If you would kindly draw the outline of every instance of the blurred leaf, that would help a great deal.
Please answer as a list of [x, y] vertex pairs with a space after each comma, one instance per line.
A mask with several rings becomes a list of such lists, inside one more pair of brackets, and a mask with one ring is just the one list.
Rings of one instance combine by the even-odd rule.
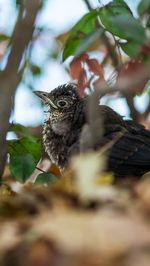
[[10, 155], [10, 170], [12, 174], [15, 178], [17, 181], [24, 182], [27, 180], [32, 173], [36, 166], [36, 162], [34, 158], [31, 154], [25, 154], [21, 155], [13, 154], [14, 155]]
[[84, 67], [89, 57], [87, 53], [83, 53], [78, 56], [75, 56], [70, 64], [70, 75], [72, 78], [73, 79], [77, 81], [78, 92], [81, 97], [85, 96], [84, 95], [84, 91], [87, 86], [88, 82], [87, 76], [87, 72]]
[[41, 73], [41, 68], [39, 66], [32, 64], [30, 64], [30, 69], [33, 75], [40, 75]]
[[41, 156], [41, 146], [37, 138], [33, 137], [32, 138], [24, 137], [22, 139], [16, 140], [9, 140], [8, 143], [8, 152], [10, 156], [10, 160], [9, 164], [10, 170], [13, 176], [18, 180], [23, 182], [28, 178], [35, 168], [35, 167]]
[[11, 124], [10, 129], [9, 127], [9, 131], [12, 131], [16, 133], [19, 133], [21, 136], [31, 138], [31, 139], [34, 138], [29, 132], [27, 127], [24, 126], [20, 124]]
[[124, 1], [120, 0], [114, 0], [99, 10], [99, 16], [102, 23], [106, 29], [107, 30], [120, 38], [140, 43], [140, 44], [144, 42], [146, 39], [145, 31], [143, 26], [142, 26], [138, 20], [133, 17], [131, 11], [128, 6]]
[[84, 40], [80, 42], [80, 46], [78, 46], [76, 53], [79, 54], [88, 49], [93, 43], [99, 39], [103, 32], [103, 30], [101, 29], [94, 29], [96, 30], [92, 30], [94, 31], [85, 36]]
[[146, 92], [149, 96], [150, 94], [150, 86], [147, 86], [149, 87], [145, 89], [145, 94]]
[[35, 184], [46, 184], [44, 183], [48, 184], [52, 184], [55, 183], [58, 179], [56, 176], [50, 173], [43, 173], [39, 175], [36, 180]]
[[[107, 161], [106, 157], [101, 154], [98, 157], [98, 153], [88, 153], [75, 157], [72, 161], [72, 167], [74, 171], [75, 175], [75, 187], [80, 196], [80, 197], [83, 201], [88, 202], [89, 200], [102, 199], [111, 199], [116, 196], [116, 192], [112, 186], [109, 185], [111, 185], [113, 181], [113, 177], [111, 173], [104, 174], [104, 170], [106, 166], [106, 161]], [[86, 179], [85, 176], [85, 168], [86, 170]]]
[[150, 28], [150, 16], [147, 21], [146, 26], [149, 30]]
[[141, 15], [145, 13], [148, 13], [149, 15], [150, 7], [150, 0], [141, 0], [138, 6], [138, 13]]
[[137, 42], [129, 41], [125, 43], [119, 43], [119, 44], [122, 49], [127, 55], [131, 57], [135, 55], [140, 51], [141, 45], [136, 43]]
[[96, 184], [99, 185], [108, 185], [113, 184], [114, 180], [114, 178], [113, 173], [109, 172], [108, 173], [104, 173], [104, 174], [97, 177]]
[[106, 5], [102, 8], [99, 11], [99, 16], [102, 23], [108, 31], [112, 31], [113, 24], [112, 26], [110, 19], [114, 17], [122, 16], [129, 15], [127, 16], [132, 16], [131, 10], [130, 10], [128, 6], [124, 1], [120, 0], [115, 0]]
[[130, 16], [117, 16], [119, 17], [115, 17], [109, 18], [111, 23], [111, 27], [108, 29], [107, 30], [111, 31], [113, 34], [123, 39], [125, 39], [130, 41], [137, 42], [138, 44], [142, 44], [147, 40], [144, 27], [141, 25], [139, 21], [134, 18]]
[[96, 24], [96, 20], [99, 16], [103, 26], [106, 30], [119, 37], [126, 40], [131, 41], [135, 43], [142, 44], [145, 42], [146, 38], [145, 29], [139, 21], [132, 16], [132, 12], [128, 6], [124, 1], [120, 0], [115, 0], [101, 8], [93, 10], [88, 13], [81, 18], [78, 22], [72, 29], [66, 42], [63, 53], [63, 61], [71, 55], [78, 55], [88, 49], [95, 42], [99, 39], [103, 32], [103, 28], [101, 27], [98, 28]]
[[115, 16], [123, 14], [133, 15], [131, 10], [125, 1], [119, 0], [114, 0], [107, 5], [107, 6], [110, 12], [110, 16], [111, 14]]
[[100, 78], [104, 78], [103, 68], [102, 67], [99, 63], [97, 59], [94, 59], [90, 58], [92, 59], [87, 59], [87, 61], [86, 61], [90, 71], [96, 75]]
[[78, 56], [74, 57], [70, 64], [70, 75], [72, 78], [73, 79], [77, 80], [78, 90], [80, 96], [83, 97], [85, 88], [89, 85], [89, 80], [90, 80], [94, 77], [92, 76], [97, 76], [97, 78], [93, 83], [93, 88], [98, 83], [101, 81], [105, 82], [103, 73], [103, 69], [101, 65], [98, 61], [98, 60], [93, 58], [89, 58], [88, 54], [87, 53], [83, 53]]
[[22, 5], [21, 4], [21, 0], [15, 0], [16, 4], [16, 6]]
[[0, 42], [5, 41], [10, 39], [10, 36], [4, 34], [0, 34]]
[[26, 137], [24, 137], [18, 140], [10, 140], [8, 141], [9, 153], [12, 154], [16, 153], [20, 155], [23, 154], [28, 153], [32, 154], [35, 159], [35, 160], [39, 160], [41, 153], [41, 147], [40, 143], [38, 139], [34, 137], [31, 138], [33, 139]]
[[59, 49], [55, 49], [55, 50], [51, 52], [50, 57], [52, 59], [57, 59], [59, 57], [60, 51]]
[[63, 60], [64, 60], [71, 55], [78, 55], [78, 54], [83, 52], [84, 51], [95, 41], [100, 37], [103, 31], [102, 29], [95, 29], [95, 20], [98, 14], [99, 10], [97, 9], [95, 9], [83, 16], [79, 21], [72, 29], [70, 32], [69, 38], [68, 39], [65, 45], [63, 53]]
[[56, 40], [64, 44], [67, 40], [70, 34], [70, 31], [66, 31], [68, 32], [65, 32], [61, 34], [56, 37]]
[[82, 53], [81, 55], [74, 57], [75, 58], [71, 61], [70, 66], [70, 74], [72, 78], [72, 79], [76, 80], [75, 79], [79, 80], [80, 79], [80, 75], [82, 74], [84, 69], [83, 68], [82, 64], [83, 62], [85, 63], [88, 58], [88, 54], [86, 53]]

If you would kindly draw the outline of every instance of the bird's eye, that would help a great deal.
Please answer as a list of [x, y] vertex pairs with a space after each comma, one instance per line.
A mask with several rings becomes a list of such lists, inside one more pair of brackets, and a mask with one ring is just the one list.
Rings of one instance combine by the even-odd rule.
[[65, 100], [59, 100], [57, 101], [57, 105], [59, 108], [63, 108], [68, 107], [68, 102]]

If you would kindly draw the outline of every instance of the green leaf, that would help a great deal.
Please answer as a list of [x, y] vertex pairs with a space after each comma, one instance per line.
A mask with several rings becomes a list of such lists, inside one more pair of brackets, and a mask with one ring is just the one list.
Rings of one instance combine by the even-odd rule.
[[147, 93], [149, 96], [150, 94], [150, 87], [148, 83], [146, 90], [145, 88], [144, 92]]
[[144, 27], [142, 25], [138, 20], [134, 18], [128, 6], [124, 1], [120, 0], [114, 0], [99, 10], [99, 17], [102, 23], [106, 30], [110, 32], [114, 35], [126, 40], [136, 42], [140, 44], [144, 43], [145, 39], [146, 41], [146, 36]]
[[4, 34], [0, 34], [0, 42], [5, 41], [10, 39], [10, 36]]
[[37, 75], [36, 76], [41, 74], [41, 68], [39, 66], [32, 64], [30, 64], [30, 69], [33, 75]]
[[111, 23], [111, 27], [108, 29], [107, 30], [111, 31], [113, 34], [123, 39], [131, 41], [136, 42], [139, 44], [142, 44], [147, 40], [144, 27], [139, 23], [139, 21], [134, 18], [130, 16], [119, 16], [115, 17], [109, 18]]
[[32, 138], [32, 139], [27, 137], [23, 137], [23, 138], [16, 140], [8, 140], [8, 150], [10, 154], [16, 154], [16, 153], [20, 155], [25, 154], [32, 154], [32, 156], [36, 159], [34, 160], [39, 160], [41, 153], [41, 147], [40, 142], [37, 138], [33, 137]]
[[[63, 61], [71, 55], [77, 55], [84, 51], [95, 41], [102, 35], [103, 31], [102, 27], [114, 35], [131, 43], [137, 43], [137, 45], [142, 44], [147, 40], [144, 27], [142, 25], [138, 20], [134, 18], [130, 9], [126, 3], [122, 0], [115, 0], [101, 8], [93, 10], [81, 18], [77, 24], [73, 27], [71, 31], [68, 39], [65, 45], [63, 53]], [[103, 26], [98, 28], [95, 21], [99, 18]], [[129, 51], [128, 53], [133, 53], [133, 51]], [[132, 47], [128, 47], [128, 49]]]
[[65, 60], [71, 55], [76, 55], [82, 52], [90, 46], [92, 42], [93, 42], [101, 35], [102, 31], [102, 29], [95, 29], [95, 23], [97, 15], [98, 15], [99, 9], [95, 9], [83, 16], [79, 21], [72, 29], [70, 33], [69, 37], [65, 45], [63, 53], [63, 60]]
[[11, 173], [15, 178], [17, 181], [24, 182], [27, 180], [32, 173], [36, 166], [36, 162], [32, 155], [30, 154], [24, 154], [20, 155], [14, 154], [10, 156], [10, 169]]
[[137, 42], [128, 41], [130, 42], [123, 43], [119, 43], [119, 44], [122, 49], [128, 56], [132, 57], [138, 53], [140, 51], [141, 45], [136, 43]]
[[147, 21], [146, 26], [149, 30], [150, 28], [150, 16]]
[[95, 30], [87, 35], [85, 35], [83, 39], [74, 39], [74, 40], [72, 39], [65, 48], [63, 54], [64, 58], [63, 57], [64, 61], [67, 57], [74, 54], [74, 55], [78, 55], [83, 52], [98, 39], [102, 35], [103, 31], [102, 29], [95, 29]]
[[40, 143], [38, 139], [34, 137], [30, 138], [26, 137], [21, 138], [23, 139], [15, 140], [9, 140], [7, 141], [8, 145], [8, 151], [10, 158], [9, 166], [12, 174], [17, 180], [24, 182], [31, 174], [35, 168], [35, 167], [41, 156], [41, 147]]
[[149, 13], [150, 9], [150, 0], [141, 0], [138, 6], [138, 11], [139, 15], [143, 15], [145, 13]]
[[56, 176], [50, 173], [43, 173], [39, 175], [36, 180], [35, 184], [51, 184], [55, 183], [58, 179]]
[[21, 136], [31, 138], [31, 139], [34, 138], [29, 132], [27, 128], [27, 127], [24, 126], [20, 124], [11, 124], [10, 129], [9, 127], [9, 131], [13, 131], [15, 133], [19, 133]]
[[127, 16], [132, 16], [131, 10], [130, 10], [128, 6], [124, 1], [120, 0], [114, 0], [99, 10], [99, 17], [102, 23], [107, 30], [112, 32], [113, 25], [111, 23], [110, 19], [115, 17], [129, 15]]
[[15, 3], [16, 1], [16, 6], [20, 6], [21, 4], [21, 0], [16, 0]]

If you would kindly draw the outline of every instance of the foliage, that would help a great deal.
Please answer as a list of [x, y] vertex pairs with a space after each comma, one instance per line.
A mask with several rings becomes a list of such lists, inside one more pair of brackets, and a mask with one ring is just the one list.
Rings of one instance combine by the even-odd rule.
[[[106, 193], [106, 185], [97, 185], [95, 194], [91, 185], [92, 180], [82, 175], [82, 179], [71, 178], [64, 176], [63, 180], [53, 186], [24, 186], [20, 193], [15, 193], [9, 188], [5, 186], [0, 187], [0, 234], [1, 238], [0, 245], [0, 250], [1, 266], [8, 266], [14, 264], [17, 266], [31, 265], [37, 265], [41, 266], [46, 265], [52, 266], [69, 265], [79, 266], [84, 265], [91, 266], [96, 265], [107, 266], [117, 266], [115, 265], [125, 266], [142, 265], [149, 266], [150, 256], [149, 248], [150, 246], [150, 236], [149, 232], [150, 228], [150, 179], [148, 178], [136, 183], [128, 190], [119, 186], [109, 186]], [[82, 189], [84, 193], [87, 186], [88, 190], [86, 193], [86, 198], [82, 199]]]
[[98, 10], [93, 10], [87, 14], [73, 27], [71, 31], [68, 39], [65, 45], [65, 47], [63, 53], [63, 60], [64, 60], [69, 56], [71, 55], [75, 55], [79, 54], [87, 49], [95, 40], [101, 36], [103, 31], [102, 31], [101, 27], [100, 29], [95, 28], [95, 22], [98, 14]]
[[[108, 59], [111, 59], [114, 70], [112, 75], [117, 77], [115, 81], [111, 79], [105, 80], [105, 84], [119, 84], [123, 85], [124, 81], [129, 81], [132, 83], [138, 75], [139, 79], [139, 84], [135, 86], [130, 85], [130, 100], [126, 98], [126, 100], [130, 110], [132, 119], [140, 120], [141, 114], [136, 109], [134, 105], [134, 97], [135, 95], [143, 92], [149, 79], [150, 50], [149, 31], [149, 1], [140, 1], [138, 8], [138, 17], [135, 17], [127, 4], [121, 0], [113, 0], [106, 5], [96, 8], [93, 11], [88, 1], [84, 1], [90, 6], [90, 11], [80, 19], [71, 30], [65, 43], [63, 53], [63, 60], [65, 60], [73, 54], [74, 57], [70, 64], [70, 74], [72, 78], [77, 80], [78, 86], [82, 95], [86, 87], [90, 88], [98, 86], [99, 82], [104, 80], [104, 74], [103, 66], [108, 67]], [[99, 63], [97, 58], [92, 58], [92, 53], [85, 54], [85, 47], [87, 52], [96, 51], [100, 51], [103, 55], [103, 60], [101, 64]], [[101, 36], [97, 36], [95, 40], [93, 38], [93, 44], [87, 41], [89, 37], [95, 31], [99, 31]], [[149, 111], [150, 101], [143, 115], [145, 120]], [[99, 66], [99, 74], [98, 71], [96, 65]], [[97, 37], [99, 37], [99, 43], [97, 42]], [[144, 72], [145, 78], [142, 77]], [[97, 82], [94, 81], [96, 76]], [[94, 60], [91, 61], [89, 65], [89, 60]], [[96, 45], [94, 48], [94, 42]]]
[[[33, 128], [27, 127], [20, 124], [9, 124], [9, 132], [13, 133], [14, 139], [7, 140], [7, 163], [0, 189], [0, 265], [4, 266], [11, 265], [21, 266], [28, 265], [72, 265], [77, 266], [85, 265], [134, 266], [142, 265], [149, 266], [150, 258], [150, 179], [149, 173], [144, 176], [141, 181], [130, 178], [115, 180], [113, 173], [103, 173], [107, 160], [106, 145], [103, 150], [83, 154], [70, 160], [70, 168], [61, 173], [55, 166], [50, 164], [42, 150], [41, 137], [41, 127]], [[48, 48], [46, 59], [40, 64], [31, 56], [37, 43], [48, 31], [35, 23], [32, 37], [22, 54], [18, 70], [21, 74], [16, 85], [16, 89], [21, 82], [29, 88], [34, 88], [34, 82], [42, 73], [47, 60], [58, 60], [63, 48], [63, 62], [69, 58], [69, 65], [65, 62], [71, 78], [77, 80], [80, 96], [84, 97], [85, 91], [91, 92], [102, 84], [110, 89], [131, 83], [128, 89], [130, 98], [128, 98], [125, 90], [120, 97], [125, 97], [130, 109], [132, 117], [148, 126], [147, 120], [150, 110], [150, 101], [144, 113], [140, 114], [135, 108], [134, 99], [135, 95], [145, 93], [150, 100], [150, 86], [146, 85], [149, 79], [150, 49], [149, 33], [150, 27], [150, 0], [140, 0], [138, 7], [138, 18], [134, 16], [128, 5], [122, 0], [113, 0], [109, 3], [92, 10], [89, 0], [84, 0], [89, 10], [69, 31], [55, 38], [55, 50]], [[2, 58], [5, 62], [14, 41], [13, 37], [1, 32], [0, 37], [0, 44], [4, 44], [6, 49]], [[27, 1], [14, 0], [18, 14], [26, 5]], [[115, 81], [105, 77], [105, 70], [107, 66], [111, 68], [115, 77]], [[95, 122], [100, 121], [94, 116], [90, 118]], [[47, 0], [42, 0], [40, 7], [41, 9]], [[16, 51], [20, 47], [15, 39]], [[28, 0], [29, 4], [39, 2]], [[26, 14], [26, 9], [23, 13], [23, 21]], [[112, 140], [109, 144], [113, 145], [116, 140]], [[53, 38], [49, 37], [48, 42], [52, 42]], [[0, 106], [4, 98], [0, 97]], [[14, 97], [10, 97], [11, 101], [13, 105]], [[97, 59], [100, 52], [102, 59]], [[21, 40], [25, 32], [21, 32]], [[148, 70], [148, 76], [143, 76]]]
[[11, 173], [13, 177], [14, 176], [16, 180], [23, 182], [25, 182], [30, 175], [31, 175], [35, 168], [37, 163], [41, 156], [41, 152], [40, 147], [41, 147], [40, 143], [36, 138], [32, 137], [22, 137], [21, 139], [15, 140], [9, 140], [8, 143], [9, 160], [10, 160], [9, 164]]
[[37, 184], [41, 184], [45, 183], [48, 184], [52, 184], [56, 182], [57, 181], [57, 177], [54, 175], [50, 173], [43, 173], [39, 175], [38, 176], [35, 183]]
[[[99, 6], [93, 10], [88, 1], [83, 1], [88, 4], [89, 11], [67, 32], [55, 37], [55, 49], [52, 48], [47, 51], [48, 56], [46, 60], [53, 58], [53, 60], [58, 60], [59, 55], [62, 51], [60, 44], [64, 46], [62, 55], [63, 61], [73, 56], [70, 63], [69, 68], [70, 77], [77, 80], [79, 89], [79, 93], [83, 96], [86, 88], [92, 90], [102, 82], [107, 85], [112, 82], [111, 78], [106, 81], [104, 67], [111, 66], [117, 77], [115, 85], [122, 83], [122, 78], [133, 80], [140, 76], [143, 71], [147, 71], [149, 64], [150, 49], [149, 32], [149, 27], [150, 15], [149, 17], [150, 3], [146, 0], [140, 0], [138, 7], [138, 17], [135, 17], [126, 2], [121, 0], [114, 0], [103, 6]], [[41, 140], [33, 135], [27, 128], [18, 124], [13, 124], [10, 128], [11, 132], [15, 133], [17, 139], [7, 141], [8, 145], [8, 159], [11, 175], [20, 182], [26, 182], [34, 171], [41, 156]], [[34, 80], [42, 74], [44, 63], [39, 64], [34, 60], [32, 54], [36, 45], [45, 35], [49, 34], [48, 29], [35, 24], [33, 36], [29, 46], [27, 47], [20, 65], [20, 70], [22, 74], [22, 82], [30, 88], [34, 89]], [[129, 105], [132, 117], [140, 121], [140, 115], [134, 107], [134, 96], [145, 91], [148, 95], [150, 90], [146, 90], [146, 85], [148, 80], [147, 76], [142, 82], [130, 89], [132, 96], [130, 101], [126, 100]], [[36, 183], [51, 183], [55, 182], [58, 171], [55, 173], [40, 173], [37, 179]], [[12, 37], [4, 33], [0, 33], [0, 42], [5, 42], [7, 52], [12, 43]], [[102, 52], [103, 58], [101, 63], [93, 53]], [[21, 10], [21, 1], [16, 1], [16, 7], [18, 11]], [[145, 120], [149, 109], [150, 103], [142, 116]], [[42, 2], [44, 6], [45, 1]]]
[[[133, 50], [135, 54], [139, 49], [141, 44], [143, 44], [147, 39], [146, 34], [146, 30], [143, 26], [141, 22], [133, 16], [131, 11], [125, 2], [121, 0], [115, 0], [104, 6], [91, 11], [82, 17], [78, 23], [73, 27], [71, 31], [68, 39], [65, 45], [63, 53], [63, 59], [65, 60], [68, 56], [73, 55], [77, 55], [84, 51], [91, 43], [89, 39], [94, 42], [96, 38], [100, 38], [103, 32], [107, 31], [113, 34], [114, 38], [119, 37], [119, 46], [122, 40], [126, 41], [126, 46], [127, 44], [129, 48], [125, 50], [128, 55], [128, 49]], [[99, 19], [101, 23], [97, 27], [96, 22]], [[95, 34], [95, 32], [100, 34]], [[90, 37], [93, 36], [93, 39]]]

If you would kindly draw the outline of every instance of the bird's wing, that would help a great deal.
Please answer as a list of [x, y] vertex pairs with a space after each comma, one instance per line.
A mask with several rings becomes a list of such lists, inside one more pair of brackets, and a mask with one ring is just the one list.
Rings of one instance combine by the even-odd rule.
[[[108, 168], [115, 172], [121, 175], [135, 175], [139, 176], [149, 170], [150, 170], [150, 132], [142, 128], [140, 134], [136, 130], [134, 134], [128, 131], [126, 131], [123, 135], [111, 148], [109, 152], [109, 157]], [[117, 132], [110, 132], [104, 137], [110, 140], [114, 139], [115, 135], [116, 137]]]

